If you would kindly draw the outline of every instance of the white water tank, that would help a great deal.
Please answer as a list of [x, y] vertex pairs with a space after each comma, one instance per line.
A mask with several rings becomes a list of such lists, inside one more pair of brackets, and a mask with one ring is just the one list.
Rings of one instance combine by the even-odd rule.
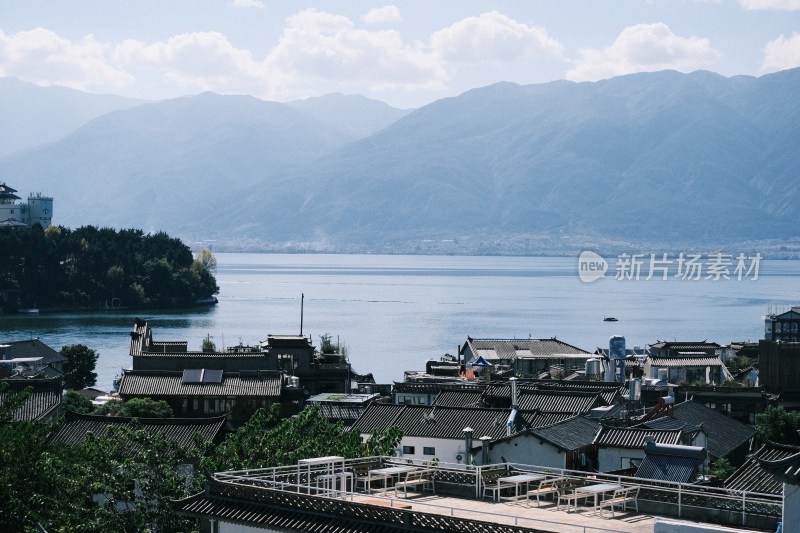
[[300, 378], [296, 376], [291, 376], [289, 379], [289, 386], [293, 388], [299, 388], [300, 386]]
[[601, 360], [597, 358], [591, 358], [586, 361], [585, 366], [585, 374], [587, 378], [594, 377], [599, 377], [601, 374]]

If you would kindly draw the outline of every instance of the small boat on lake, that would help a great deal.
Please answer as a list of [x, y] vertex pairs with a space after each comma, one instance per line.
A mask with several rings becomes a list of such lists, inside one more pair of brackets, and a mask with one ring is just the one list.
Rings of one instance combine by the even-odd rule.
[[607, 322], [614, 322], [618, 321], [618, 319], [612, 316], [604, 316], [603, 320]]

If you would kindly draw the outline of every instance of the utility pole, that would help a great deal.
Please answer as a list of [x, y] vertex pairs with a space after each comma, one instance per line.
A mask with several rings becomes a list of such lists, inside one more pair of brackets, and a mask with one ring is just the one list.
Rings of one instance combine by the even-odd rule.
[[301, 337], [303, 334], [303, 311], [304, 299], [304, 295], [305, 294], [301, 293], [301, 314], [300, 333]]

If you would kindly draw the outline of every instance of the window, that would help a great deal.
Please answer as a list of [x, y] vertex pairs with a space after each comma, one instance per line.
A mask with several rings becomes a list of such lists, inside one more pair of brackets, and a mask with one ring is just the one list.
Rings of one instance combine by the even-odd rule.
[[642, 458], [628, 457], [621, 457], [621, 469], [634, 468], [638, 468], [642, 461]]
[[415, 452], [415, 447], [413, 446], [403, 446], [402, 450], [404, 455], [409, 454], [414, 454]]
[[423, 455], [429, 456], [433, 456], [437, 453], [435, 451], [435, 447], [423, 447]]

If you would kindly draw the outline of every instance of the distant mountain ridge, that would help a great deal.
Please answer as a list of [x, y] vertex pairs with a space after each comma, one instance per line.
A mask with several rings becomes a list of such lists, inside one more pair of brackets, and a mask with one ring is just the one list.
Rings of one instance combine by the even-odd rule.
[[344, 105], [339, 96], [287, 104], [208, 94], [150, 104], [98, 118], [57, 143], [0, 159], [0, 175], [11, 184], [30, 183], [56, 197], [55, 219], [72, 225], [92, 224], [160, 229], [190, 238], [246, 243], [254, 247], [286, 245], [301, 249], [407, 251], [432, 240], [458, 243], [457, 252], [474, 253], [495, 249], [498, 242], [520, 241], [519, 253], [534, 252], [539, 243], [571, 239], [698, 245], [797, 238], [800, 108], [795, 89], [800, 86], [800, 68], [755, 78], [740, 76], [727, 78], [708, 72], [685, 74], [670, 71], [629, 75], [593, 83], [556, 82], [524, 86], [500, 82], [408, 112], [354, 96]]

